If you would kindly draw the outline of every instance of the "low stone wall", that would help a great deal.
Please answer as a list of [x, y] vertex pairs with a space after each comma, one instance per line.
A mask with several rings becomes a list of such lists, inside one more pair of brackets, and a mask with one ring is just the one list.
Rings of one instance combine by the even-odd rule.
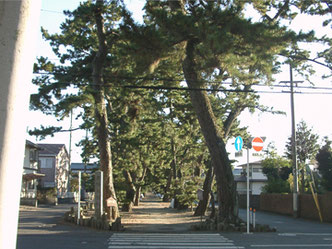
[[[293, 215], [293, 194], [261, 194], [260, 203], [260, 210], [267, 211], [282, 214], [289, 215]], [[299, 197], [299, 216], [305, 218], [319, 220], [318, 212], [313, 198], [311, 194], [300, 194]], [[322, 195], [318, 195], [319, 203], [324, 222], [332, 222], [332, 192]]]
[[80, 214], [80, 218], [79, 222], [77, 222], [78, 216], [77, 211], [73, 206], [70, 211], [66, 212], [64, 215], [64, 220], [81, 226], [91, 227], [96, 229], [103, 230], [119, 231], [123, 231], [124, 229], [121, 223], [121, 217], [117, 218], [114, 222], [110, 222], [105, 214], [98, 218], [93, 215], [94, 212], [89, 212], [85, 215], [83, 210], [81, 210]]
[[20, 201], [20, 205], [32, 206], [37, 207], [38, 205], [38, 200], [35, 198], [21, 198]]

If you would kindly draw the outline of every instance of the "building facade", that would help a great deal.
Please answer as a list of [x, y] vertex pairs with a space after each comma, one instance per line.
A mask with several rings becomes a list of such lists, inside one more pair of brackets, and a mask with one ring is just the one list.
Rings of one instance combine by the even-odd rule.
[[69, 155], [66, 149], [64, 144], [37, 144], [40, 148], [39, 154], [40, 172], [46, 175], [40, 181], [41, 187], [46, 188], [56, 188], [57, 192], [57, 196], [60, 198], [66, 196], [69, 186], [69, 178], [70, 170], [69, 166], [70, 162]]
[[[255, 195], [260, 195], [262, 191], [262, 188], [266, 185], [267, 179], [267, 178], [263, 173], [262, 168], [261, 161], [255, 161], [257, 162], [253, 162], [249, 163], [249, 190], [250, 194]], [[246, 175], [247, 169], [247, 164], [243, 164], [236, 167], [239, 169], [243, 169], [242, 170], [241, 174], [237, 175], [234, 176], [234, 179], [237, 185], [237, 192], [240, 194], [246, 194], [247, 188], [247, 179]]]
[[25, 151], [24, 161], [23, 168], [22, 184], [21, 189], [21, 198], [24, 199], [36, 199], [37, 197], [37, 191], [38, 179], [41, 179], [45, 175], [40, 173], [39, 166], [39, 149], [38, 145], [35, 144], [28, 140], [26, 140]]

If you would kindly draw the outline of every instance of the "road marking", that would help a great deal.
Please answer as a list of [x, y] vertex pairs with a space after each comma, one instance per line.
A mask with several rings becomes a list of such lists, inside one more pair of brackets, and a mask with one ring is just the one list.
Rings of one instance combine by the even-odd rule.
[[277, 235], [282, 236], [332, 236], [332, 233], [280, 233]]
[[144, 249], [155, 249], [159, 248], [166, 249], [196, 249], [200, 248], [209, 249], [244, 249], [244, 247], [238, 247], [234, 245], [232, 240], [227, 239], [219, 234], [201, 234], [197, 233], [189, 234], [167, 234], [151, 233], [147, 234], [131, 233], [115, 233], [109, 238], [108, 243], [109, 249]]
[[296, 236], [296, 234], [294, 233], [282, 233], [277, 235], [282, 236], [290, 236], [288, 237]]
[[250, 246], [255, 248], [258, 247], [264, 247], [262, 248], [271, 247], [302, 247], [300, 248], [305, 247], [309, 247], [313, 248], [320, 247], [332, 247], [332, 244], [273, 244], [269, 245], [250, 245]]

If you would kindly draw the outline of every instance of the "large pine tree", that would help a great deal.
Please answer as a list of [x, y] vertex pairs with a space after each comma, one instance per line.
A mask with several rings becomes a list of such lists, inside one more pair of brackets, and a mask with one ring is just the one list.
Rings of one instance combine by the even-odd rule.
[[[298, 41], [304, 41], [308, 38], [312, 38], [311, 34], [296, 34], [280, 24], [281, 19], [291, 20], [295, 15], [292, 8], [302, 8], [305, 4], [308, 9], [312, 6], [304, 1], [287, 1], [278, 3], [259, 1], [190, 1], [180, 0], [178, 1], [147, 1], [145, 8], [146, 12], [145, 23], [141, 25], [137, 24], [127, 14], [125, 25], [121, 28], [132, 42], [128, 52], [132, 51], [140, 63], [140, 68], [151, 73], [165, 60], [171, 60], [182, 67], [178, 74], [183, 76], [190, 92], [191, 101], [212, 159], [212, 163], [216, 176], [219, 211], [217, 215], [219, 221], [232, 222], [237, 222], [236, 190], [231, 168], [231, 164], [225, 147], [226, 139], [229, 129], [236, 120], [239, 114], [246, 108], [254, 108], [257, 104], [257, 96], [249, 93], [254, 84], [268, 84], [272, 82], [272, 76], [276, 71], [278, 54], [289, 55], [288, 48], [296, 48], [298, 52], [291, 55], [306, 55], [296, 45]], [[223, 98], [224, 103], [230, 104], [221, 121], [217, 119], [207, 92], [199, 89], [211, 88], [211, 81], [219, 82], [218, 86], [225, 92], [230, 90], [236, 92], [235, 98], [228, 99], [228, 94], [220, 94]], [[246, 8], [252, 6], [260, 17], [259, 21], [255, 22], [246, 17]], [[230, 81], [230, 85], [223, 84], [225, 80]], [[321, 5], [316, 2], [311, 4]]]

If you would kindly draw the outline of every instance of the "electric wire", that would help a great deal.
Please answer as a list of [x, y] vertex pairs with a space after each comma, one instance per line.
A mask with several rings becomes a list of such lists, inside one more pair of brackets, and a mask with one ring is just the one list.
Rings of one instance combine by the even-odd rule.
[[[290, 91], [256, 90], [235, 89], [219, 88], [192, 88], [184, 87], [162, 86], [158, 85], [154, 86], [148, 85], [123, 85], [106, 83], [102, 85], [105, 87], [117, 87], [130, 89], [134, 89], [167, 90], [192, 91], [222, 92], [243, 92], [254, 93], [273, 94], [277, 94], [290, 93]], [[314, 90], [310, 92], [308, 91], [297, 91], [293, 93], [297, 94], [332, 94], [332, 87], [310, 86], [294, 86], [294, 89], [299, 89]], [[124, 80], [156, 81], [169, 82], [184, 82], [184, 79], [167, 78], [157, 77], [138, 77], [118, 76], [114, 76], [113, 79]], [[269, 89], [278, 88], [290, 88], [286, 85], [266, 85], [256, 84], [251, 86], [254, 88], [271, 88]], [[50, 83], [52, 84], [67, 85], [71, 85], [79, 87], [86, 86], [101, 86], [91, 83], [84, 84], [82, 83], [66, 83], [63, 82], [59, 83]], [[231, 86], [233, 84], [229, 82], [225, 82], [211, 81], [208, 80], [204, 82], [211, 85], [216, 84], [221, 85], [227, 85]], [[35, 73], [33, 74], [46, 75], [58, 75], [65, 76], [68, 74], [60, 73]], [[318, 91], [320, 92], [315, 92], [315, 90], [322, 90], [326, 90], [326, 92]], [[112, 77], [103, 77], [107, 79]]]

